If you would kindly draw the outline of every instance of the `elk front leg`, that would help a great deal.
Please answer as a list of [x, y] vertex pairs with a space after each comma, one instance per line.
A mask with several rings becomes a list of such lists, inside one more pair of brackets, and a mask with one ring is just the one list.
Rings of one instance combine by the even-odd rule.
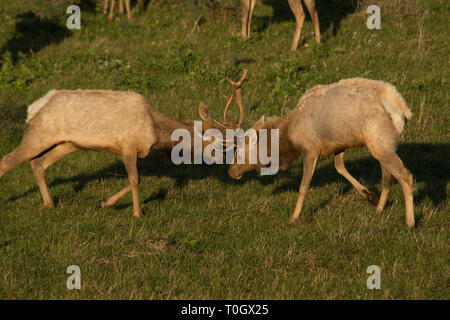
[[294, 212], [290, 218], [289, 223], [294, 222], [299, 216], [302, 208], [303, 202], [309, 187], [314, 171], [315, 167], [318, 157], [318, 153], [309, 153], [304, 157], [303, 164], [303, 170], [302, 179], [300, 184], [298, 200], [297, 201]]
[[123, 153], [123, 158], [126, 170], [128, 174], [133, 200], [133, 215], [140, 218], [144, 217], [141, 210], [140, 206], [138, 190], [139, 179], [137, 167], [137, 150], [128, 150]]
[[241, 17], [242, 27], [241, 36], [244, 38], [249, 38], [250, 36], [251, 23], [253, 12], [256, 2], [256, 0], [241, 0], [241, 12], [242, 16]]
[[288, 0], [289, 5], [295, 17], [296, 21], [296, 27], [291, 47], [291, 51], [296, 51], [298, 44], [303, 24], [305, 19], [305, 15], [304, 11], [302, 7], [301, 0]]

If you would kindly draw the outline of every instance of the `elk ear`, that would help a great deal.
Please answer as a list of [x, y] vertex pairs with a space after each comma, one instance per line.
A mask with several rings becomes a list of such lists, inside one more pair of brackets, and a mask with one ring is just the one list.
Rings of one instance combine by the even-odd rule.
[[262, 128], [262, 127], [264, 123], [265, 117], [263, 116], [251, 127], [256, 131], [257, 131]]
[[200, 102], [199, 109], [199, 114], [202, 120], [206, 122], [209, 121], [211, 121], [209, 113], [208, 108], [203, 102]]

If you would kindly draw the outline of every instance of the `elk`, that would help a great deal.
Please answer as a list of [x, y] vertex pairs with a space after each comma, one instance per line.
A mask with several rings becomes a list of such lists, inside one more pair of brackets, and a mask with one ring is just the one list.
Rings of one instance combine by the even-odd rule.
[[[294, 14], [296, 21], [296, 27], [291, 47], [291, 51], [296, 51], [298, 44], [303, 24], [306, 16], [302, 6], [301, 0], [288, 0], [289, 5], [293, 14]], [[251, 27], [251, 23], [253, 12], [256, 2], [256, 0], [241, 0], [241, 11], [242, 15], [241, 19], [242, 25], [242, 30], [241, 34], [243, 38], [249, 38], [250, 34]], [[311, 18], [314, 24], [315, 34], [315, 39], [317, 43], [320, 43], [320, 34], [318, 14], [316, 9], [314, 0], [303, 0], [311, 16]]]
[[[193, 135], [193, 124], [168, 117], [152, 106], [142, 95], [132, 92], [101, 90], [51, 90], [44, 96], [37, 100], [29, 106], [24, 135], [20, 145], [13, 151], [3, 157], [0, 163], [0, 179], [12, 168], [28, 160], [31, 166], [46, 207], [53, 208], [54, 204], [44, 177], [45, 171], [50, 165], [79, 149], [113, 153], [122, 157], [129, 180], [128, 186], [100, 203], [101, 208], [113, 205], [131, 191], [133, 199], [133, 216], [143, 218], [138, 195], [138, 180], [137, 159], [146, 157], [149, 153], [158, 150], [167, 154], [177, 144], [170, 138], [174, 129], [186, 129]], [[231, 125], [211, 120], [207, 106], [200, 102], [199, 113], [203, 122], [201, 130], [205, 131], [210, 128], [217, 128], [219, 123], [223, 128]], [[239, 105], [241, 113], [239, 128], [244, 115], [240, 95], [241, 86], [246, 73], [237, 84], [228, 79], [233, 85], [233, 93], [239, 97], [234, 99]], [[202, 140], [203, 149], [209, 144]], [[229, 104], [224, 113], [225, 120]]]
[[[299, 217], [302, 207], [318, 158], [333, 154], [335, 169], [350, 182], [361, 196], [376, 205], [376, 211], [381, 212], [384, 208], [394, 177], [400, 184], [403, 189], [406, 215], [406, 223], [408, 227], [414, 227], [413, 186], [413, 176], [403, 164], [396, 152], [398, 142], [406, 121], [412, 118], [412, 114], [403, 98], [393, 85], [384, 82], [360, 78], [351, 78], [328, 85], [318, 85], [307, 91], [300, 99], [296, 108], [286, 114], [283, 118], [275, 117], [265, 120], [264, 116], [252, 126], [253, 130], [267, 129], [267, 136], [271, 135], [271, 130], [278, 129], [279, 139], [279, 169], [286, 170], [297, 157], [303, 156], [303, 170], [297, 203], [290, 219], [291, 223]], [[382, 174], [382, 189], [378, 205], [374, 195], [348, 172], [344, 164], [344, 150], [365, 145], [375, 159], [380, 162]], [[245, 172], [256, 169], [259, 174], [262, 166], [259, 160], [252, 165], [248, 161], [250, 146], [247, 140], [244, 145], [245, 162], [241, 164], [233, 163], [229, 168], [229, 176], [234, 179], [240, 179]]]
[[[116, 0], [110, 0], [111, 4], [110, 7], [110, 9], [108, 17], [108, 22], [110, 23], [113, 21], [114, 17], [114, 9]], [[131, 20], [130, 6], [130, 0], [125, 0], [125, 5], [127, 13], [127, 19], [130, 20]], [[108, 2], [109, 0], [104, 0], [104, 3], [103, 12], [106, 14], [108, 10]], [[119, 0], [119, 12], [120, 14], [124, 13], [124, 9], [123, 7], [122, 0]]]

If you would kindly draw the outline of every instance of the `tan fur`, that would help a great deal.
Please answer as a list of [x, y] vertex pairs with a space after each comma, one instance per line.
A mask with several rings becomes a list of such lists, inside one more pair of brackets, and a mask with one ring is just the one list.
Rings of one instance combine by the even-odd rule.
[[[104, 90], [52, 90], [29, 106], [25, 132], [21, 144], [12, 152], [4, 156], [0, 163], [0, 178], [8, 171], [23, 162], [29, 160], [44, 200], [44, 205], [52, 208], [54, 204], [44, 178], [45, 170], [52, 164], [78, 149], [91, 150], [114, 153], [122, 156], [129, 177], [130, 185], [105, 201], [101, 202], [102, 207], [112, 205], [129, 192], [133, 192], [133, 200], [134, 216], [142, 217], [138, 194], [138, 185], [137, 158], [146, 157], [152, 150], [160, 150], [166, 153], [171, 151], [176, 142], [171, 141], [172, 131], [176, 129], [185, 129], [193, 133], [193, 124], [170, 118], [160, 112], [149, 104], [144, 97], [136, 93]], [[206, 106], [202, 105], [199, 110], [203, 121], [203, 129], [215, 128], [209, 116]], [[207, 147], [205, 141], [203, 147]]]
[[[291, 51], [295, 51], [297, 49], [300, 36], [305, 17], [306, 17], [302, 5], [301, 0], [288, 0], [289, 5], [293, 14], [294, 14], [296, 21], [296, 27], [291, 47]], [[251, 23], [253, 12], [256, 2], [256, 0], [241, 0], [241, 4], [242, 16], [241, 20], [242, 24], [242, 29], [241, 34], [243, 38], [250, 38]], [[315, 39], [318, 44], [320, 41], [320, 32], [318, 14], [316, 9], [314, 0], [303, 0], [311, 16], [312, 22], [313, 20], [315, 31]]]
[[[303, 154], [303, 174], [300, 186], [299, 197], [293, 214], [291, 218], [291, 222], [299, 217], [305, 195], [312, 177], [317, 159], [335, 153], [335, 166], [338, 172], [348, 180], [364, 198], [374, 203], [375, 199], [373, 194], [355, 180], [345, 168], [343, 157], [344, 150], [352, 147], [367, 146], [372, 155], [380, 162], [383, 174], [382, 193], [377, 206], [377, 212], [383, 210], [390, 188], [390, 181], [393, 175], [402, 186], [404, 192], [406, 215], [406, 222], [409, 227], [414, 226], [414, 218], [412, 186], [413, 180], [411, 173], [406, 169], [396, 153], [397, 144], [405, 123], [405, 118], [410, 119], [412, 115], [403, 98], [393, 86], [385, 82], [359, 78], [353, 78], [344, 80], [325, 86], [317, 86], [307, 91], [300, 99], [296, 109], [290, 112], [283, 118], [272, 118], [261, 126], [267, 129], [279, 129], [280, 145], [279, 151], [280, 169], [286, 169], [294, 160]], [[247, 164], [232, 164], [229, 169], [229, 175], [233, 178], [240, 178], [243, 173], [252, 170], [260, 171], [261, 163], [253, 165]]]

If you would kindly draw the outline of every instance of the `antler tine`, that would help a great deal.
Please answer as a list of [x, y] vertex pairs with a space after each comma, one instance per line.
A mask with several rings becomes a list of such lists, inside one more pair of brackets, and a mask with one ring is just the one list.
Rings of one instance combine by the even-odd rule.
[[[240, 128], [243, 122], [244, 116], [244, 109], [242, 104], [241, 95], [241, 90], [242, 84], [245, 79], [248, 72], [248, 70], [247, 69], [243, 69], [243, 74], [240, 79], [239, 81], [235, 82], [230, 79], [226, 77], [223, 77], [233, 86], [233, 90], [228, 101], [226, 106], [224, 110], [224, 126], [226, 123], [227, 113], [232, 101], [234, 100], [238, 104], [240, 111], [240, 117], [238, 125], [238, 128]], [[236, 97], [233, 96], [236, 95]]]
[[229, 82], [229, 83], [233, 85], [233, 89], [236, 90], [240, 88], [241, 88], [242, 84], [245, 79], [248, 72], [248, 69], [243, 69], [243, 75], [241, 77], [239, 81], [235, 82], [228, 78], [229, 77], [225, 77], [223, 78]]

